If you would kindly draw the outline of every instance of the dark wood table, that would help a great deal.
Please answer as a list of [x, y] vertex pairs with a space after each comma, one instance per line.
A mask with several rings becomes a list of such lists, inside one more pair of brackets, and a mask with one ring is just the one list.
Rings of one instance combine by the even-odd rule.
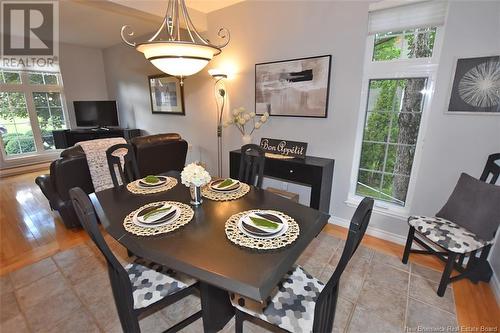
[[[326, 224], [329, 216], [311, 208], [298, 204], [267, 191], [253, 188], [245, 197], [232, 201], [218, 202], [205, 199], [201, 206], [193, 208], [195, 214], [192, 221], [185, 226], [171, 233], [148, 237], [136, 236], [127, 232], [123, 227], [123, 220], [127, 214], [147, 203], [164, 200], [172, 200], [186, 203], [190, 201], [189, 189], [180, 183], [168, 192], [148, 195], [136, 195], [129, 192], [123, 187], [98, 192], [90, 196], [100, 220], [108, 233], [128, 249], [137, 255], [159, 263], [198, 279], [200, 285], [204, 332], [215, 332], [223, 328], [234, 314], [227, 292], [234, 292], [258, 301], [265, 300], [272, 290], [308, 245]], [[225, 221], [232, 215], [248, 209], [272, 209], [284, 212], [295, 219], [301, 228], [299, 238], [290, 246], [284, 249], [258, 252], [236, 246], [227, 239], [224, 230]]]

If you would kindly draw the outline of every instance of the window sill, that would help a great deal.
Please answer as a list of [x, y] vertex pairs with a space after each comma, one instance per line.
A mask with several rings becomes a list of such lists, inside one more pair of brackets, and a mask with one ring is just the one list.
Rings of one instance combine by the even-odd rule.
[[[378, 214], [398, 219], [403, 221], [407, 221], [409, 214], [407, 207], [401, 207], [393, 205], [388, 203], [375, 200], [373, 211]], [[348, 207], [356, 208], [362, 200], [363, 198], [359, 196], [351, 196], [344, 202]]]

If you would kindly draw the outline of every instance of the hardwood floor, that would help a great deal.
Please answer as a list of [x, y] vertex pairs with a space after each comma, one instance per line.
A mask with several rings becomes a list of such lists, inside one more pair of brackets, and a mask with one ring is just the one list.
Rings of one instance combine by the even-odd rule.
[[[26, 174], [0, 179], [0, 276], [79, 244], [88, 240], [86, 233], [82, 229], [70, 230], [65, 228], [57, 214], [52, 212], [45, 197], [33, 180], [44, 171]], [[468, 280], [462, 280], [453, 284], [454, 294], [459, 325], [463, 327], [496, 327], [500, 327], [500, 309], [488, 283], [480, 283], [475, 285]], [[403, 246], [367, 235], [363, 241], [364, 245], [380, 252], [399, 257], [403, 254]], [[443, 266], [439, 260], [431, 256], [411, 254], [410, 261], [441, 271]], [[324, 232], [342, 238], [346, 238], [346, 229], [338, 226], [326, 225]]]
[[4, 178], [0, 178], [0, 275], [17, 269], [80, 243], [89, 238], [83, 230], [71, 230], [65, 228], [57, 213], [52, 213], [47, 200], [33, 180], [38, 176], [49, 171], [43, 171]]

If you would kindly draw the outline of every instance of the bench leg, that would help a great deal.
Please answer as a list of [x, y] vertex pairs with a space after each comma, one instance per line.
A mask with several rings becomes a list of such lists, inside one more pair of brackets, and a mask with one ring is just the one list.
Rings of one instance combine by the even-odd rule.
[[438, 296], [443, 297], [445, 293], [447, 285], [450, 281], [450, 277], [453, 270], [454, 265], [457, 254], [452, 252], [451, 251], [448, 255], [448, 259], [443, 273], [441, 279], [437, 292]]
[[408, 262], [409, 256], [413, 241], [415, 230], [415, 228], [414, 227], [410, 227], [408, 234], [403, 256], [402, 261], [405, 264], [409, 263]]

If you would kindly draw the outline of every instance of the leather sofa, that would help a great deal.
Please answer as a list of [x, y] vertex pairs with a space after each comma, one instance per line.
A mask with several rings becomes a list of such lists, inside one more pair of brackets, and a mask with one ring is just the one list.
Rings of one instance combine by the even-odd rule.
[[[88, 194], [94, 192], [94, 189], [84, 152], [80, 146], [73, 146], [62, 151], [59, 158], [50, 164], [50, 174], [42, 175], [36, 178], [35, 182], [49, 201], [50, 207], [54, 210], [58, 211], [64, 224], [68, 228], [81, 227], [69, 197], [69, 188], [80, 187]], [[182, 171], [186, 159], [188, 143], [175, 133], [168, 133], [134, 138], [130, 142], [133, 146], [141, 176], [163, 173], [171, 170]]]

